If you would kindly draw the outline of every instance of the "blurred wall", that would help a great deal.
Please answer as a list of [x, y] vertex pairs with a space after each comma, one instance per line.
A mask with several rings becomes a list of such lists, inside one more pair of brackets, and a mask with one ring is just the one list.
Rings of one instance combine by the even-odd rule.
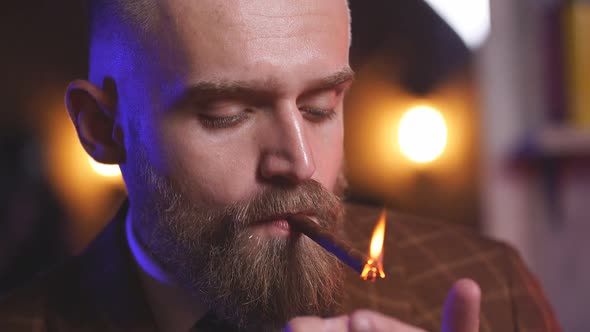
[[590, 319], [587, 314], [590, 303], [590, 260], [585, 256], [590, 250], [590, 165], [587, 159], [590, 155], [582, 155], [567, 159], [549, 157], [536, 160], [524, 160], [525, 168], [512, 168], [516, 150], [525, 138], [554, 124], [551, 114], [548, 86], [554, 78], [547, 66], [547, 40], [544, 30], [546, 7], [541, 6], [557, 2], [539, 2], [503, 0], [491, 1], [492, 9], [492, 31], [491, 38], [480, 54], [479, 69], [483, 98], [485, 106], [482, 118], [482, 203], [484, 228], [489, 235], [507, 241], [519, 249], [525, 260], [542, 283], [566, 332], [590, 332]]

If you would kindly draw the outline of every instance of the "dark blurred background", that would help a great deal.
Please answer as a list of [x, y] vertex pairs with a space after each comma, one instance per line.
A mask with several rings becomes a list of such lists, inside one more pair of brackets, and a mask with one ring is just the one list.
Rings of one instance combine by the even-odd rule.
[[[590, 71], [590, 1], [557, 0], [473, 0], [465, 1], [431, 0], [352, 0], [353, 38], [351, 61], [358, 78], [345, 104], [347, 171], [351, 187], [349, 198], [472, 228], [516, 246], [546, 289], [566, 332], [590, 332], [587, 310], [590, 305], [590, 260], [584, 256], [590, 251]], [[21, 285], [68, 255], [79, 253], [106, 223], [126, 194], [117, 168], [93, 163], [80, 147], [64, 107], [63, 94], [69, 81], [87, 76], [86, 26], [82, 0], [33, 1], [4, 3], [0, 21], [1, 53], [0, 162], [0, 294]]]

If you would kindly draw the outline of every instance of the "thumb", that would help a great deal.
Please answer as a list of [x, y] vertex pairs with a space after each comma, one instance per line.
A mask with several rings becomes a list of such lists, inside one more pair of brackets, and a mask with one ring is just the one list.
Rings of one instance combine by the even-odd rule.
[[445, 303], [443, 311], [442, 326], [441, 328], [442, 332], [479, 332], [479, 320], [481, 296], [481, 292], [480, 288], [476, 282], [470, 279], [462, 279], [455, 282], [448, 294]]

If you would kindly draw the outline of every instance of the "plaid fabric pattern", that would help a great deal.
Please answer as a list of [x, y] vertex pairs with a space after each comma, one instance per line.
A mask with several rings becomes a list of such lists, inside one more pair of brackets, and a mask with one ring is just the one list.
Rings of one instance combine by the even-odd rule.
[[[561, 330], [539, 284], [527, 269], [515, 250], [505, 244], [484, 238], [468, 230], [438, 222], [400, 215], [389, 211], [387, 217], [387, 235], [384, 247], [384, 267], [387, 273], [386, 280], [369, 285], [351, 272], [348, 276], [351, 287], [350, 297], [345, 304], [346, 311], [367, 307], [377, 310], [430, 331], [440, 331], [443, 305], [448, 291], [456, 280], [468, 277], [478, 282], [482, 290], [482, 302], [480, 320], [480, 332], [556, 332]], [[380, 210], [368, 206], [349, 204], [347, 208], [347, 233], [358, 248], [368, 248], [372, 229], [380, 214]]]
[[[456, 279], [467, 277], [477, 280], [483, 292], [480, 332], [556, 332], [560, 329], [538, 283], [528, 271], [516, 252], [504, 244], [479, 237], [471, 232], [435, 222], [401, 215], [389, 211], [385, 247], [384, 265], [387, 275], [386, 280], [374, 283], [363, 282], [354, 272], [347, 270], [346, 296], [342, 306], [342, 313], [362, 308], [374, 309], [430, 331], [439, 331], [443, 304], [448, 290]], [[127, 208], [125, 204], [114, 220], [81, 257], [75, 258], [29, 287], [14, 293], [0, 303], [0, 332], [130, 331], [156, 331], [155, 324], [142, 292], [127, 249], [124, 231], [124, 221]], [[379, 209], [362, 205], [347, 204], [346, 235], [357, 248], [366, 250], [373, 227], [380, 214]]]

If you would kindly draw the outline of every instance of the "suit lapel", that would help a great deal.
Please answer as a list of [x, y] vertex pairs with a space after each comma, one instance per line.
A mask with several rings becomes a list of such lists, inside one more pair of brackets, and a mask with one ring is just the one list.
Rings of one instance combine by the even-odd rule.
[[139, 278], [128, 247], [125, 232], [125, 220], [128, 208], [128, 201], [125, 201], [113, 220], [89, 247], [80, 259], [82, 263], [81, 292], [87, 292], [88, 299], [92, 299], [94, 313], [104, 326], [108, 326], [107, 331], [156, 331], [156, 326], [142, 290]]

